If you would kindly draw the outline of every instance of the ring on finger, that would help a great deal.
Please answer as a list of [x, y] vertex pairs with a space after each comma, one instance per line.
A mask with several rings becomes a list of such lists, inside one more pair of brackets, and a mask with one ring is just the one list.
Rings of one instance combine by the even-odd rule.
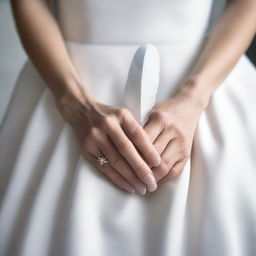
[[109, 162], [108, 161], [108, 160], [105, 156], [101, 155], [96, 158], [100, 165], [102, 165]]

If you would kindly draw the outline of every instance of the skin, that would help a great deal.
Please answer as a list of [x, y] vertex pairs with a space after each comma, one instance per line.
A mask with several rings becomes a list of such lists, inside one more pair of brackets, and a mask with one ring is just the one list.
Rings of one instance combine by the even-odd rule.
[[[129, 110], [118, 107], [108, 106], [96, 101], [89, 92], [86, 85], [81, 82], [68, 53], [58, 25], [53, 17], [47, 0], [12, 0], [12, 8], [18, 32], [25, 50], [46, 83], [53, 93], [56, 99], [56, 105], [59, 109], [63, 117], [71, 126], [77, 136], [83, 156], [94, 165], [118, 187], [130, 192], [134, 192], [134, 187], [139, 194], [145, 194], [146, 190], [152, 191], [156, 190], [157, 185], [151, 169], [152, 166], [159, 166], [161, 159], [159, 153], [150, 141], [148, 136], [142, 127], [134, 118]], [[101, 166], [96, 159], [97, 156], [101, 155], [101, 151], [108, 159], [109, 163]]]
[[[251, 42], [256, 29], [256, 0], [237, 0], [229, 1], [225, 10], [198, 58], [193, 69], [174, 95], [166, 100], [158, 103], [153, 107], [149, 120], [143, 127], [138, 124], [128, 109], [106, 105], [96, 101], [87, 89], [86, 84], [82, 84], [69, 56], [59, 28], [51, 13], [47, 0], [12, 0], [12, 7], [19, 35], [24, 48], [37, 69], [56, 98], [56, 104], [65, 121], [71, 126], [77, 136], [83, 156], [94, 165], [119, 188], [132, 193], [136, 191], [142, 195], [146, 193], [146, 189], [151, 192], [156, 190], [158, 186], [167, 182], [179, 175], [190, 156], [194, 134], [201, 114], [206, 108], [214, 91], [246, 50]], [[95, 158], [103, 154], [108, 158], [109, 162], [101, 166]]]
[[218, 21], [213, 31], [197, 59], [191, 72], [183, 82], [174, 96], [155, 105], [148, 123], [143, 126], [161, 156], [161, 164], [157, 167], [152, 168], [155, 177], [159, 185], [163, 184], [175, 178], [180, 174], [191, 154], [194, 134], [201, 114], [206, 108], [213, 93], [231, 70], [249, 46], [256, 32], [256, 1], [252, 0], [229, 0], [222, 16]]

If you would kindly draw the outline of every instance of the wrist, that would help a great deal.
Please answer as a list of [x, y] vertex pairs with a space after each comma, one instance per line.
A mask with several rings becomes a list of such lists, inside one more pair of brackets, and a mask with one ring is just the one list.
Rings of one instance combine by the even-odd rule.
[[205, 83], [201, 77], [197, 77], [195, 76], [187, 79], [183, 82], [181, 86], [175, 94], [174, 96], [182, 97], [186, 98], [203, 111], [204, 110], [206, 109], [209, 103], [212, 93], [209, 88], [205, 87]]
[[58, 108], [65, 120], [69, 122], [69, 123], [73, 123], [84, 116], [87, 116], [89, 112], [93, 107], [96, 102], [96, 101], [83, 85], [80, 82], [72, 80], [73, 81], [65, 82], [65, 83], [62, 87], [62, 91], [58, 95], [54, 95], [56, 96], [56, 103]]

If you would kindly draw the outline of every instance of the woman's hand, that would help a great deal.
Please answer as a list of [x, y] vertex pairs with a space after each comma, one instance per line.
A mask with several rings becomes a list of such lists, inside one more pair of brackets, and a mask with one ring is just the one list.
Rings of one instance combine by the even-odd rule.
[[178, 176], [181, 172], [190, 156], [192, 145], [194, 135], [200, 115], [203, 110], [205, 105], [200, 102], [184, 90], [179, 90], [172, 98], [158, 103], [153, 107], [148, 120], [144, 126], [144, 129], [149, 136], [151, 141], [161, 156], [161, 164], [157, 167], [151, 168], [159, 185], [165, 183], [171, 179]]
[[[80, 143], [83, 156], [98, 168], [111, 180], [120, 188], [124, 189], [130, 192], [135, 192], [134, 188], [141, 194], [145, 194], [146, 190], [145, 183], [149, 191], [153, 191], [158, 187], [149, 165], [154, 166], [159, 165], [161, 160], [159, 154], [149, 139], [142, 127], [134, 118], [130, 111], [123, 108], [110, 106], [94, 101], [90, 102], [89, 108], [85, 106], [71, 95], [65, 95], [62, 99], [58, 101], [58, 106], [65, 120], [71, 125], [75, 132]], [[96, 158], [101, 155], [105, 156], [109, 162], [100, 166]], [[143, 156], [138, 153], [142, 152]]]

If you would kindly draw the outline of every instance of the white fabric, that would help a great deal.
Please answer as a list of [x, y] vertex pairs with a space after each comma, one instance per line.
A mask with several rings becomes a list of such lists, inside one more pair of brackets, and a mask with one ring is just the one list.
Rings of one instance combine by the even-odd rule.
[[[47, 256], [45, 255], [78, 256], [90, 255], [97, 256], [113, 256], [117, 255], [132, 256], [165, 256], [169, 255], [182, 256], [254, 256], [256, 252], [256, 122], [254, 113], [256, 94], [256, 70], [244, 54], [234, 68], [215, 92], [207, 109], [201, 115], [195, 137], [191, 157], [178, 179], [174, 180], [143, 196], [129, 194], [118, 189], [93, 166], [80, 155], [78, 144], [72, 130], [63, 120], [56, 107], [53, 96], [30, 62], [26, 64], [17, 82], [16, 89], [0, 132], [0, 186], [1, 192], [0, 233], [0, 255]], [[59, 0], [57, 7], [59, 20], [70, 54], [83, 82], [89, 89], [96, 99], [106, 104], [120, 105], [132, 59], [137, 49], [144, 43], [152, 43], [158, 49], [160, 58], [160, 81], [156, 97], [157, 102], [170, 97], [189, 70], [207, 37], [206, 25], [217, 19], [216, 13], [220, 14], [223, 6], [223, 1], [214, 1], [216, 5], [206, 0], [183, 1], [167, 0], [158, 1], [148, 0], [131, 1], [110, 0], [106, 2], [97, 0], [75, 0], [69, 1]]]
[[226, 0], [181, 0], [177, 1], [173, 0], [160, 0], [156, 1], [152, 0], [134, 0], [124, 1], [110, 0], [106, 1], [96, 0], [74, 0], [70, 1], [62, 0], [58, 0], [57, 7], [58, 19], [64, 35], [68, 39], [90, 43], [125, 43], [156, 42], [166, 43], [184, 40], [210, 31], [217, 18], [224, 6]]

